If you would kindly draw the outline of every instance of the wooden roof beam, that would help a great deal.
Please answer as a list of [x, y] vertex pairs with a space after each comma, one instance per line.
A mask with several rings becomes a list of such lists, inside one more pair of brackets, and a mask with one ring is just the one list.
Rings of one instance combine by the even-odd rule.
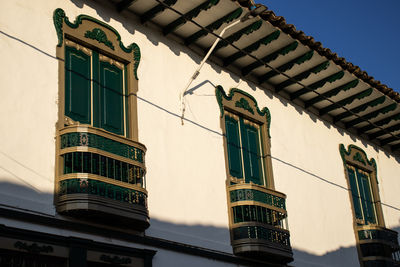
[[400, 123], [399, 123], [397, 124], [396, 124], [387, 128], [385, 128], [383, 129], [368, 135], [368, 138], [371, 140], [375, 139], [379, 137], [388, 133], [388, 132], [392, 132], [400, 130]]
[[357, 118], [345, 123], [345, 127], [348, 128], [352, 127], [362, 122], [367, 121], [376, 117], [381, 114], [385, 114], [396, 109], [397, 107], [397, 103], [394, 103], [389, 105], [372, 112], [365, 115], [361, 117]]
[[283, 89], [297, 82], [295, 81], [299, 81], [298, 82], [307, 78], [313, 73], [315, 74], [319, 73], [319, 72], [327, 69], [330, 63], [328, 62], [330, 61], [326, 61], [322, 63], [317, 65], [299, 74], [298, 74], [291, 79], [287, 79], [286, 81], [280, 83], [275, 86], [275, 92], [279, 92]]
[[[353, 95], [349, 97], [332, 104], [326, 107], [319, 110], [319, 115], [322, 116], [327, 113], [334, 110], [342, 107], [352, 103], [353, 101], [357, 99], [359, 100], [368, 96], [373, 92], [373, 89], [372, 88], [368, 88], [368, 89]], [[337, 89], [337, 88], [334, 89], [328, 92], [330, 92]], [[343, 90], [341, 88], [338, 93]], [[309, 101], [306, 101], [306, 105], [307, 107], [307, 102]], [[325, 93], [321, 95], [324, 95], [325, 97]], [[328, 96], [326, 97], [330, 97], [332, 96]]]
[[357, 79], [337, 87], [319, 95], [309, 100], [305, 101], [305, 108], [307, 108], [326, 99], [334, 96], [338, 94], [342, 91], [346, 91], [357, 86], [359, 82]]
[[185, 39], [185, 45], [189, 45], [191, 44], [200, 38], [208, 35], [209, 31], [213, 31], [219, 29], [222, 25], [222, 24], [231, 22], [235, 19], [239, 18], [243, 11], [243, 9], [239, 7], [233, 11], [217, 20], [205, 27], [207, 29], [202, 29], [191, 35]]
[[292, 101], [305, 94], [312, 91], [317, 89], [323, 87], [327, 82], [332, 83], [343, 78], [344, 76], [344, 71], [340, 71], [338, 72], [333, 74], [306, 87], [309, 87], [307, 88], [303, 88], [294, 92], [290, 94], [290, 100], [292, 100]]
[[367, 102], [349, 110], [350, 111], [346, 111], [335, 116], [334, 117], [333, 119], [334, 123], [343, 119], [353, 116], [353, 114], [356, 114], [366, 110], [367, 108], [376, 106], [385, 102], [386, 98], [385, 96], [381, 96], [371, 101]]
[[159, 4], [147, 11], [140, 17], [141, 23], [144, 23], [153, 18], [157, 15], [162, 12], [166, 9], [165, 5], [169, 6], [173, 6], [177, 1], [178, 0], [164, 0], [163, 3], [165, 4]]
[[380, 140], [380, 142], [379, 142], [381, 146], [385, 146], [384, 145], [392, 143], [392, 142], [400, 140], [400, 135], [396, 135]]
[[[400, 120], [400, 113], [399, 113], [392, 115], [388, 117], [375, 122], [373, 123], [378, 126], [382, 126], [387, 124], [391, 122], [391, 121], [395, 121]], [[365, 126], [364, 126], [360, 128], [357, 131], [359, 135], [364, 134], [364, 133], [369, 131], [375, 128], [376, 127], [370, 124]]]
[[184, 25], [186, 22], [195, 18], [203, 11], [205, 11], [219, 3], [219, 0], [207, 0], [193, 9], [186, 13], [182, 16], [170, 23], [163, 28], [163, 34], [166, 35], [174, 31], [178, 28]]
[[258, 81], [260, 85], [261, 84], [273, 77], [289, 70], [295, 65], [300, 65], [309, 60], [313, 57], [314, 51], [310, 51], [276, 68], [277, 70], [278, 71], [273, 70], [269, 71], [269, 72], [258, 77]]
[[138, 0], [123, 0], [117, 3], [116, 4], [116, 8], [118, 12], [120, 12], [125, 9], [127, 8], [136, 1]]
[[[250, 53], [256, 50], [262, 45], [267, 45], [271, 43], [273, 41], [278, 39], [280, 35], [280, 32], [281, 31], [277, 30], [272, 33], [262, 38], [248, 46], [242, 49], [244, 51], [248, 53]], [[247, 54], [241, 51], [239, 51], [224, 59], [223, 64], [225, 67], [231, 64], [238, 59], [246, 55]]]
[[[288, 54], [289, 52], [294, 51], [296, 50], [298, 46], [298, 42], [294, 41], [288, 45], [266, 56], [261, 59], [264, 63], [268, 63], [274, 60], [279, 57], [279, 56]], [[253, 70], [263, 65], [260, 61], [256, 61], [252, 63], [243, 68], [242, 69], [242, 75], [246, 75], [252, 71]]]
[[[253, 32], [258, 30], [261, 26], [262, 24], [262, 20], [257, 20], [257, 21], [243, 28], [229, 36], [224, 39], [220, 40], [213, 51], [213, 53], [219, 49], [220, 49], [227, 46], [231, 43], [233, 43], [239, 40], [243, 35], [247, 35]], [[211, 48], [210, 46], [209, 49]]]

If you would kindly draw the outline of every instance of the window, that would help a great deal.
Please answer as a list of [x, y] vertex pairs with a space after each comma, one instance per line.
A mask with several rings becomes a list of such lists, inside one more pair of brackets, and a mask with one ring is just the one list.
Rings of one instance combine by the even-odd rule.
[[351, 165], [347, 165], [347, 170], [354, 209], [356, 219], [358, 224], [377, 224], [376, 215], [374, 204], [374, 200], [371, 189], [370, 177], [369, 173], [363, 170]]
[[89, 49], [70, 40], [65, 40], [65, 116], [77, 122], [84, 124], [89, 124], [95, 127], [102, 128], [106, 130], [117, 134], [126, 136], [126, 120], [127, 100], [126, 87], [124, 82], [126, 79], [126, 65], [102, 54], [94, 50]]
[[380, 203], [378, 186], [376, 174], [376, 164], [374, 159], [368, 160], [368, 159], [364, 151], [356, 146], [350, 144], [348, 152], [341, 144], [340, 149], [341, 155], [344, 163], [345, 171], [350, 191], [350, 196], [352, 203], [354, 217], [356, 225], [370, 225], [368, 224], [384, 225], [383, 217]]
[[340, 151], [344, 165], [345, 173], [348, 184], [350, 200], [353, 209], [354, 229], [359, 257], [362, 266], [392, 266], [392, 262], [398, 262], [399, 247], [397, 235], [398, 236], [397, 232], [386, 228], [385, 227], [379, 193], [377, 175], [377, 167], [374, 159], [369, 160], [365, 152], [360, 148], [354, 145], [349, 145], [347, 151], [342, 143], [340, 144]]
[[240, 179], [244, 178], [244, 180], [247, 184], [251, 182], [260, 185], [264, 185], [264, 168], [262, 160], [263, 150], [260, 144], [262, 139], [260, 129], [260, 125], [227, 111], [225, 113], [225, 123], [229, 169], [230, 176]]
[[141, 232], [149, 226], [149, 219], [147, 207], [147, 195], [145, 179], [145, 146], [138, 142], [137, 111], [137, 101], [136, 94], [138, 90], [137, 69], [140, 58], [140, 48], [134, 43], [125, 48], [118, 32], [107, 24], [85, 15], [78, 16], [72, 24], [62, 9], [56, 9], [53, 17], [58, 37], [57, 54], [59, 61], [59, 119], [57, 125], [56, 191], [55, 203], [58, 213], [90, 219], [107, 224], [127, 225]]
[[258, 258], [263, 261], [279, 264], [285, 264], [293, 260], [293, 256], [290, 244], [290, 236], [287, 225], [286, 198], [284, 194], [274, 190], [274, 184], [270, 152], [270, 144], [269, 127], [271, 119], [268, 108], [260, 110], [255, 99], [250, 95], [238, 89], [231, 89], [227, 96], [222, 87], [218, 86], [216, 90], [216, 95], [221, 114], [221, 126], [224, 136], [224, 148], [226, 169], [229, 222], [233, 252], [237, 255], [254, 258]]
[[222, 87], [218, 87], [216, 93], [221, 112], [221, 125], [226, 138], [225, 147], [227, 168], [227, 172], [230, 182], [235, 183], [251, 183], [267, 187], [273, 189], [274, 187], [270, 154], [269, 126], [270, 120], [269, 110], [266, 108], [260, 111], [254, 98], [246, 93], [237, 89], [232, 89], [228, 97], [224, 93]]

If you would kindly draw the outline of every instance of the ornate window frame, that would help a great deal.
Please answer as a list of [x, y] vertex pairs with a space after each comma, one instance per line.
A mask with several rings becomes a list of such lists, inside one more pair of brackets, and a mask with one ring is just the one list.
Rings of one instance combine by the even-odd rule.
[[65, 44], [69, 41], [83, 51], [87, 48], [99, 51], [106, 57], [109, 57], [109, 61], [115, 63], [119, 61], [125, 64], [127, 78], [125, 82], [127, 90], [128, 100], [127, 106], [128, 108], [126, 121], [129, 121], [126, 131], [126, 137], [134, 141], [138, 141], [137, 113], [137, 98], [135, 97], [138, 90], [138, 80], [137, 71], [140, 61], [141, 54], [139, 47], [135, 42], [126, 47], [122, 43], [120, 34], [114, 28], [103, 22], [86, 15], [79, 15], [73, 23], [69, 21], [69, 19], [65, 14], [64, 10], [59, 8], [54, 11], [53, 19], [58, 38], [58, 42], [56, 50], [56, 54], [59, 61], [59, 119], [56, 128], [61, 129], [68, 125], [73, 125], [77, 123], [70, 120], [64, 115], [65, 107]]
[[[347, 169], [348, 166], [356, 168], [365, 172], [369, 174], [371, 188], [371, 192], [373, 197], [374, 203], [374, 207], [377, 223], [376, 221], [376, 225], [384, 227], [385, 225], [382, 209], [379, 193], [379, 190], [377, 176], [377, 168], [376, 164], [375, 159], [372, 158], [369, 160], [365, 151], [351, 143], [346, 151], [344, 144], [340, 144], [340, 152], [343, 162], [345, 175], [348, 187], [351, 188], [350, 183], [349, 175]], [[351, 203], [355, 226], [357, 226], [357, 220], [355, 216], [355, 208], [353, 203], [352, 194], [351, 190], [349, 189], [349, 194], [351, 201]]]
[[[227, 96], [222, 86], [216, 86], [216, 96], [220, 111], [220, 125], [225, 138], [223, 143], [225, 159], [227, 203], [231, 243], [234, 254], [245, 257], [256, 258], [262, 261], [272, 263], [285, 264], [293, 260], [293, 255], [290, 243], [290, 235], [287, 222], [286, 195], [275, 190], [270, 148], [270, 131], [271, 115], [267, 107], [260, 110], [254, 97], [247, 93], [236, 88], [232, 88]], [[254, 160], [254, 153], [257, 145], [257, 158], [261, 156], [261, 165], [263, 182], [259, 184], [252, 181], [261, 181], [253, 175], [257, 169], [259, 174], [260, 166]], [[229, 155], [233, 150], [236, 155], [235, 160], [230, 163]], [[252, 175], [248, 176], [249, 172], [246, 168], [250, 166]], [[248, 153], [245, 160], [245, 148], [249, 149]], [[231, 172], [240, 174], [235, 178]], [[255, 131], [259, 140], [255, 142]], [[258, 168], [253, 169], [253, 164], [257, 164]], [[234, 168], [240, 165], [244, 167]], [[226, 129], [231, 126], [230, 130]]]
[[[247, 93], [237, 88], [232, 88], [227, 96], [222, 86], [216, 86], [216, 95], [220, 110], [220, 125], [223, 133], [226, 133], [225, 111], [235, 115], [247, 119], [260, 127], [261, 141], [260, 145], [262, 149], [262, 156], [264, 187], [268, 188], [273, 190], [275, 188], [274, 183], [271, 158], [270, 145], [270, 130], [271, 116], [268, 108], [266, 107], [260, 110], [254, 97]], [[231, 176], [229, 172], [229, 161], [227, 143], [225, 138], [224, 147], [227, 183], [233, 182], [236, 183], [244, 183], [244, 179], [237, 179]]]
[[[142, 231], [149, 227], [149, 218], [147, 206], [147, 193], [145, 182], [145, 155], [146, 147], [138, 141], [137, 97], [138, 85], [137, 69], [140, 61], [140, 50], [137, 44], [133, 43], [126, 48], [121, 41], [121, 37], [115, 29], [103, 22], [86, 15], [78, 15], [74, 22], [70, 22], [64, 11], [59, 8], [54, 11], [53, 19], [58, 39], [56, 53], [59, 60], [59, 110], [57, 125], [55, 182], [55, 203], [58, 213], [81, 217], [88, 216], [88, 219], [98, 219], [123, 226], [130, 225], [134, 230]], [[87, 55], [90, 59], [90, 81], [90, 105], [91, 115], [90, 124], [81, 123], [72, 119], [66, 115], [66, 46], [77, 53], [77, 57]], [[112, 86], [123, 86], [118, 88], [118, 101], [119, 113], [116, 118], [119, 122], [124, 119], [123, 135], [108, 130], [101, 123], [96, 128], [93, 117], [95, 86], [99, 88], [97, 94], [100, 95], [101, 87], [106, 88], [106, 83], [114, 83], [113, 78], [106, 78], [105, 67], [101, 69], [105, 72], [95, 77], [94, 72], [101, 68], [95, 64], [107, 66], [109, 72], [118, 73], [118, 82]], [[105, 105], [106, 91], [104, 95], [96, 99], [98, 107]], [[116, 119], [110, 115], [109, 121]], [[100, 81], [102, 74], [105, 81]], [[86, 91], [89, 86], [85, 85]], [[70, 88], [81, 88], [77, 86]], [[112, 107], [112, 103], [107, 106]]]
[[[358, 255], [361, 266], [381, 266], [389, 264], [398, 263], [400, 253], [398, 239], [398, 232], [385, 228], [385, 224], [379, 192], [377, 176], [377, 166], [374, 158], [368, 159], [367, 155], [363, 149], [354, 145], [349, 145], [347, 151], [343, 144], [340, 144], [339, 149], [343, 162], [345, 175], [349, 191], [349, 198], [351, 203], [353, 218], [353, 225], [357, 246]], [[373, 199], [373, 208], [375, 212], [375, 223], [371, 223], [367, 221], [363, 210], [369, 207], [363, 207], [363, 202], [360, 202], [360, 210], [362, 213], [362, 219], [357, 218], [355, 204], [354, 204], [352, 188], [350, 179], [349, 170], [354, 171], [353, 187], [356, 182], [357, 192], [360, 196], [360, 188], [359, 181], [363, 180], [358, 175], [369, 178], [370, 191]]]

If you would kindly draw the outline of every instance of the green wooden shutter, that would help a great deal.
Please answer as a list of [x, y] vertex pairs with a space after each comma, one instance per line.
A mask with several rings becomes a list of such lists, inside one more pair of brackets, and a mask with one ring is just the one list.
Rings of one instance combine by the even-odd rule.
[[248, 124], [244, 123], [242, 117], [240, 120], [242, 143], [243, 154], [243, 158], [245, 174], [245, 179], [246, 183], [252, 182], [256, 184], [263, 184], [262, 177], [262, 172], [260, 150], [260, 146], [259, 142], [258, 129]]
[[351, 168], [347, 168], [350, 185], [350, 187], [352, 195], [352, 199], [355, 212], [355, 215], [357, 219], [363, 220], [363, 214], [361, 208], [360, 196], [359, 193], [356, 180], [356, 176], [355, 171]]
[[100, 87], [101, 94], [100, 99], [101, 127], [111, 132], [122, 135], [124, 134], [124, 118], [123, 95], [123, 71], [117, 67], [106, 62], [100, 61], [99, 67], [100, 69]]
[[91, 106], [90, 101], [91, 79], [91, 67], [90, 56], [74, 48], [66, 46], [65, 51], [65, 115], [76, 121], [87, 124], [91, 124]]
[[365, 223], [368, 224], [375, 224], [376, 222], [375, 213], [374, 211], [372, 194], [369, 182], [369, 177], [363, 173], [357, 171], [357, 175], [359, 178], [358, 182], [359, 181], [360, 194], [364, 215]]
[[238, 122], [233, 118], [229, 116], [225, 116], [226, 137], [227, 139], [228, 160], [229, 164], [229, 173], [234, 177], [239, 178], [243, 178], [242, 166], [241, 151], [240, 147], [239, 130]]

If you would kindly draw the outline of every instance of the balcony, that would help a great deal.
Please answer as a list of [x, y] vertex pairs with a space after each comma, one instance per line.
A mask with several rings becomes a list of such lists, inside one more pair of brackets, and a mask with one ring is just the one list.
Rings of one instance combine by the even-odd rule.
[[398, 241], [398, 232], [383, 227], [372, 225], [362, 225], [364, 226], [359, 226], [357, 230], [358, 234], [359, 242], [362, 255], [362, 259], [364, 266], [368, 267], [381, 266], [400, 266], [400, 249]]
[[231, 236], [231, 243], [233, 248], [234, 254], [241, 256], [256, 258], [261, 260], [266, 259], [273, 262], [280, 263], [287, 263], [293, 260], [293, 256], [290, 241], [290, 235], [287, 229], [287, 215], [285, 203], [286, 195], [254, 184], [235, 184], [228, 186]]
[[149, 226], [149, 219], [147, 205], [147, 192], [145, 188], [145, 147], [141, 144], [106, 131], [88, 126], [69, 126], [61, 130], [57, 139], [58, 155], [56, 193], [56, 204], [57, 212], [65, 215], [76, 216], [105, 224], [116, 225], [129, 225], [131, 229], [142, 231]]

